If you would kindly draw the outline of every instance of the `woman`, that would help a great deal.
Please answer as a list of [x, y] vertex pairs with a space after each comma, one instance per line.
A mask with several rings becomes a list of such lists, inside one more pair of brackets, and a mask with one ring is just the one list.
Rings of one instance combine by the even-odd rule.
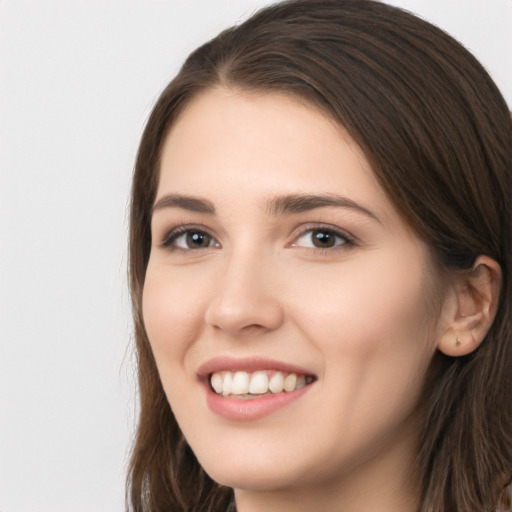
[[486, 72], [468, 52], [440, 30], [396, 8], [368, 0], [302, 0], [270, 6], [196, 50], [158, 100], [142, 137], [134, 177], [131, 215], [130, 268], [139, 370], [140, 420], [130, 466], [129, 501], [135, 511], [315, 510], [330, 511], [493, 511], [512, 472], [511, 413], [511, 123], [505, 102]]

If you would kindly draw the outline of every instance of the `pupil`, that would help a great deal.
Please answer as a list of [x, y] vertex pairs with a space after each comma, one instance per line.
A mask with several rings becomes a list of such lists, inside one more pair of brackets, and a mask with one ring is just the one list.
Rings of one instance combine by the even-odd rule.
[[204, 233], [191, 233], [187, 234], [187, 245], [190, 247], [209, 247], [210, 241], [210, 237]]
[[329, 247], [333, 247], [335, 242], [335, 236], [331, 233], [324, 231], [313, 231], [313, 242], [315, 246], [324, 248]]

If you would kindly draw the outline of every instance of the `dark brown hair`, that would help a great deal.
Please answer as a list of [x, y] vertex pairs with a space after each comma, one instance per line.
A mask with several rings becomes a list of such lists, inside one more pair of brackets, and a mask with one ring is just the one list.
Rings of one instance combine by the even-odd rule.
[[128, 501], [133, 512], [224, 511], [232, 497], [231, 491], [213, 482], [204, 472], [184, 439], [165, 396], [144, 327], [140, 302], [151, 245], [150, 220], [159, 177], [159, 154], [164, 137], [183, 108], [201, 91], [219, 85], [251, 92], [279, 92], [301, 98], [321, 109], [343, 126], [363, 150], [384, 190], [407, 222], [430, 247], [443, 267], [450, 269], [469, 269], [478, 255], [487, 255], [499, 263], [502, 270], [501, 296], [496, 318], [480, 348], [468, 356], [456, 358], [435, 354], [421, 404], [424, 420], [418, 464], [422, 477], [419, 512], [490, 511], [495, 505], [500, 488], [512, 472], [512, 323], [511, 222], [512, 126], [506, 103], [484, 69], [471, 54], [444, 32], [404, 11], [372, 0], [300, 0], [280, 3], [260, 11], [243, 24], [227, 30], [191, 54], [176, 77], [162, 93], [148, 121], [139, 148], [133, 181], [130, 228], [130, 275], [139, 376], [140, 416], [129, 470]]

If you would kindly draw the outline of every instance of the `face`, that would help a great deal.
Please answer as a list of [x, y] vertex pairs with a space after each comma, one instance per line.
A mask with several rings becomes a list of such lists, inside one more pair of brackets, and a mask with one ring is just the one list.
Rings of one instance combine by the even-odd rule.
[[152, 245], [143, 294], [144, 321], [165, 392], [182, 431], [205, 470], [218, 482], [236, 488], [267, 490], [336, 482], [370, 466], [387, 475], [414, 450], [416, 427], [414, 412], [426, 369], [435, 349], [436, 327], [432, 309], [432, 274], [427, 248], [407, 227], [379, 186], [363, 154], [346, 132], [317, 110], [297, 100], [276, 94], [248, 95], [219, 88], [205, 92], [193, 100], [170, 131], [163, 146], [160, 179], [152, 219]]

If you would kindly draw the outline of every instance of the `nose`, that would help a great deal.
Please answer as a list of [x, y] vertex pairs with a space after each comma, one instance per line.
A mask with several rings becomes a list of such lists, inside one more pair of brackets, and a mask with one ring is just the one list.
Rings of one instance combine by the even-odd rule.
[[238, 336], [252, 332], [258, 331], [262, 333], [277, 329], [283, 323], [284, 313], [280, 299], [279, 286], [274, 278], [276, 273], [270, 260], [253, 255], [243, 254], [232, 254], [223, 268], [214, 279], [214, 292], [207, 308], [205, 318], [206, 324], [231, 336]]

